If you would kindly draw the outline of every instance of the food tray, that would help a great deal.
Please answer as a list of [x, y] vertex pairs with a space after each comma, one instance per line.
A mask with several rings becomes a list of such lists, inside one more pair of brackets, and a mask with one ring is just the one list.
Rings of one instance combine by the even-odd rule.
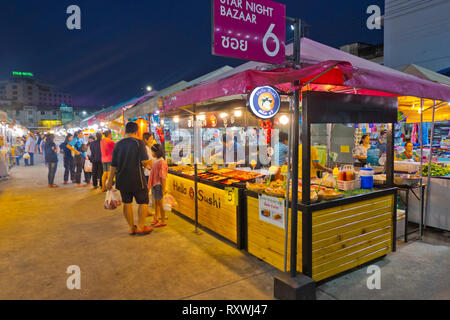
[[320, 195], [319, 193], [319, 200], [322, 201], [327, 201], [339, 199], [343, 197], [343, 194], [335, 195]]

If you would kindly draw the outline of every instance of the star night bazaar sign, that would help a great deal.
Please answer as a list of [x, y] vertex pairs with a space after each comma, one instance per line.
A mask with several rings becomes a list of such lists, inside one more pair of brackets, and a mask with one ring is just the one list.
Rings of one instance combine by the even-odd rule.
[[216, 55], [275, 64], [282, 64], [285, 62], [286, 14], [286, 7], [282, 4], [268, 0], [212, 0], [213, 4], [213, 54]]

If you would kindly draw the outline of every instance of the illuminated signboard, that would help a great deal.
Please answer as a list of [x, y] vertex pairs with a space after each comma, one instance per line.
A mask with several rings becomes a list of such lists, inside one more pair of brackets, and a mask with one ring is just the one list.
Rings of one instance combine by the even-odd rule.
[[25, 72], [21, 72], [13, 71], [12, 74], [14, 76], [29, 77], [34, 77], [34, 74], [33, 73]]
[[275, 89], [269, 86], [265, 86], [263, 87], [259, 87], [253, 90], [250, 96], [249, 101], [249, 105], [251, 110], [258, 118], [265, 119], [270, 119], [274, 117], [279, 111], [281, 106], [281, 99], [279, 95]]

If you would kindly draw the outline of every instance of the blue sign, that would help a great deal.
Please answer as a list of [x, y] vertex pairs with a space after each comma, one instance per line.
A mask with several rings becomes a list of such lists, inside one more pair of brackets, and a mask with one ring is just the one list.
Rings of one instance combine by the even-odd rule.
[[274, 117], [279, 111], [281, 106], [281, 99], [277, 91], [273, 88], [269, 86], [265, 86], [263, 87], [259, 87], [254, 89], [251, 94], [249, 100], [249, 105], [251, 110], [256, 117], [263, 119], [270, 119]]

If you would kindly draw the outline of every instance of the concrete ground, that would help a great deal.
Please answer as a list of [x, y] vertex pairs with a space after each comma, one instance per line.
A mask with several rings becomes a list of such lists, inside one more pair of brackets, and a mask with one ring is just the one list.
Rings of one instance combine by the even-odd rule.
[[[46, 180], [47, 170], [41, 163], [34, 167], [17, 167], [12, 170], [11, 178], [7, 181], [0, 182], [0, 299], [238, 299], [273, 299], [273, 276], [278, 273], [274, 268], [204, 232], [199, 235], [194, 233], [194, 226], [174, 214], [169, 214], [169, 226], [144, 237], [130, 237], [120, 210], [108, 211], [103, 209], [104, 193], [87, 188], [77, 188], [73, 185], [63, 186], [57, 189], [48, 189]], [[361, 268], [339, 278], [320, 285], [317, 290], [318, 299], [450, 299], [450, 242], [448, 237], [439, 235], [440, 244], [429, 244], [417, 241], [399, 246], [397, 252], [376, 263], [382, 270], [382, 290], [368, 290], [366, 284], [367, 277], [366, 268]], [[74, 264], [81, 268], [81, 290], [68, 290], [66, 286], [66, 268]], [[56, 182], [61, 183], [63, 169], [59, 167]]]

